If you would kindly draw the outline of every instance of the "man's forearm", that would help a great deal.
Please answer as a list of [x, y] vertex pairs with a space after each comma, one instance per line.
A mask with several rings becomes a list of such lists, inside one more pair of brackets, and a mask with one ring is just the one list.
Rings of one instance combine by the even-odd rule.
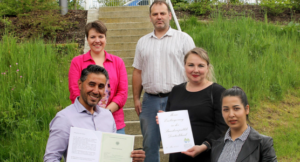
[[133, 98], [135, 100], [139, 99], [137, 100], [139, 100], [141, 95], [142, 89], [143, 88], [142, 85], [141, 70], [139, 70], [135, 68], [133, 72], [132, 78]]

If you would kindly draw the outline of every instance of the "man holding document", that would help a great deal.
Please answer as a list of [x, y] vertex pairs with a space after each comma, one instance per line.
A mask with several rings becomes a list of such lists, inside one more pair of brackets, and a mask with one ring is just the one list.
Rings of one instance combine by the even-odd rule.
[[[75, 127], [89, 130], [105, 132], [110, 133], [116, 133], [116, 127], [114, 119], [110, 111], [104, 108], [100, 108], [97, 104], [104, 95], [105, 85], [108, 78], [108, 73], [104, 68], [97, 65], [90, 65], [85, 69], [83, 69], [78, 85], [80, 90], [80, 96], [75, 100], [74, 104], [71, 105], [57, 113], [53, 120], [51, 121], [50, 126], [50, 132], [48, 141], [44, 157], [44, 162], [59, 162], [63, 155], [66, 162], [67, 158], [67, 153], [69, 142], [70, 135], [70, 131], [71, 127]], [[145, 157], [144, 151], [140, 150], [132, 151], [130, 156], [133, 158], [132, 162], [142, 162]], [[91, 141], [85, 140], [86, 144]]]

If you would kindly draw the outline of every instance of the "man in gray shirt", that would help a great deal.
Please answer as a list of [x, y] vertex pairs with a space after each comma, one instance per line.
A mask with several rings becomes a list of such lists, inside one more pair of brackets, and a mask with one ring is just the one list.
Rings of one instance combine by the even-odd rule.
[[[97, 65], [90, 65], [85, 69], [83, 69], [78, 85], [80, 90], [80, 96], [75, 100], [74, 104], [71, 105], [57, 113], [53, 120], [51, 121], [50, 126], [50, 132], [48, 140], [44, 157], [44, 162], [60, 162], [63, 155], [66, 161], [67, 154], [68, 144], [70, 133], [70, 128], [75, 127], [93, 130], [98, 131], [114, 133], [116, 132], [116, 127], [114, 119], [111, 112], [107, 109], [101, 108], [96, 104], [100, 101], [104, 94], [106, 81], [108, 80], [108, 73], [104, 68]], [[144, 151], [140, 150], [136, 150], [132, 152], [131, 156], [134, 162], [142, 162], [145, 157]]]
[[[133, 97], [136, 112], [140, 119], [141, 130], [143, 135], [143, 148], [146, 153], [145, 162], [159, 162], [159, 154], [160, 140], [161, 142], [159, 127], [156, 123], [155, 118], [156, 115], [159, 110], [165, 111], [168, 96], [174, 85], [178, 85], [186, 81], [184, 69], [184, 57], [186, 53], [195, 47], [193, 39], [187, 34], [171, 28], [169, 24], [172, 17], [169, 6], [165, 1], [159, 0], [155, 0], [150, 7], [150, 19], [154, 27], [154, 31], [140, 38], [137, 44], [135, 56], [133, 64], [134, 69], [132, 77]], [[143, 103], [139, 100], [143, 88], [144, 90]]]

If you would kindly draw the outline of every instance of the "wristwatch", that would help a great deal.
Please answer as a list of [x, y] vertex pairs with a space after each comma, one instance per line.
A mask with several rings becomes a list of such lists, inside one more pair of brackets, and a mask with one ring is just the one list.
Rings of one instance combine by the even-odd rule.
[[210, 150], [211, 149], [211, 145], [206, 141], [205, 140], [202, 144], [206, 145], [207, 146], [207, 150], [206, 151]]

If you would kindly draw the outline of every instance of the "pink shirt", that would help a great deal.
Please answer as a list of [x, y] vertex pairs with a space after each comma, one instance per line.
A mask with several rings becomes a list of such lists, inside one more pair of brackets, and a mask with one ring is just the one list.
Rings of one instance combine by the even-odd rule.
[[[124, 119], [124, 115], [123, 108], [126, 102], [128, 93], [128, 82], [126, 68], [124, 63], [122, 59], [116, 56], [110, 54], [105, 51], [105, 60], [103, 64], [105, 69], [108, 71], [111, 90], [111, 93], [107, 105], [114, 101], [118, 105], [120, 109], [114, 112], [113, 115], [117, 128], [117, 130], [121, 129], [125, 127]], [[69, 83], [70, 99], [73, 104], [77, 96], [80, 96], [80, 91], [78, 87], [78, 81], [81, 75], [81, 71], [89, 65], [95, 63], [93, 59], [90, 54], [90, 50], [87, 53], [74, 57], [71, 63], [69, 74]]]

